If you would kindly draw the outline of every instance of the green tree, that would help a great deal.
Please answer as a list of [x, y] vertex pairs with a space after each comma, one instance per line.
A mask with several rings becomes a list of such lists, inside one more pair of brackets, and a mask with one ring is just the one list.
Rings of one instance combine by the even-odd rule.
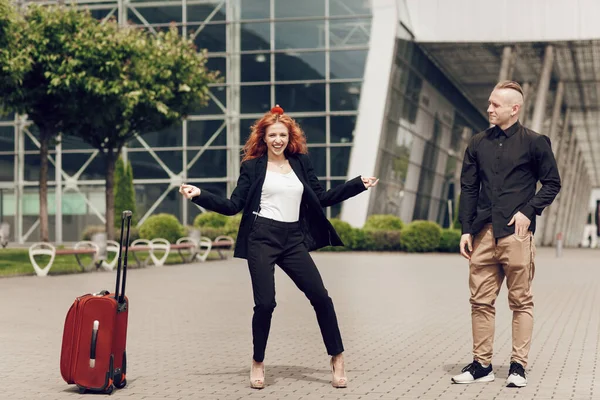
[[70, 111], [79, 116], [76, 121], [64, 126], [63, 133], [79, 137], [100, 151], [105, 161], [106, 173], [106, 227], [109, 239], [114, 237], [114, 170], [117, 157], [125, 143], [136, 136], [164, 129], [176, 123], [192, 111], [208, 103], [208, 84], [216, 80], [216, 74], [207, 70], [205, 53], [197, 51], [192, 41], [179, 35], [175, 27], [154, 36], [143, 30], [132, 27], [119, 28], [113, 20], [102, 24], [96, 23], [92, 29], [75, 32], [66, 49], [67, 59], [56, 68], [47, 72], [52, 84], [52, 92], [78, 97], [77, 106]]
[[[24, 27], [24, 20], [12, 5], [10, 0], [0, 0], [0, 95], [3, 97], [18, 90], [21, 84], [25, 75], [31, 68], [31, 59], [30, 55], [31, 47], [24, 43], [23, 37]], [[4, 102], [0, 97], [0, 103]]]
[[[129, 210], [133, 212], [132, 223], [137, 221], [136, 215], [135, 192], [133, 182], [133, 176], [132, 167], [129, 161], [126, 166], [121, 156], [116, 160], [114, 180], [114, 209], [115, 215], [119, 215], [124, 210]], [[120, 219], [115, 218], [114, 223], [115, 228], [119, 228], [121, 223]]]
[[[16, 36], [21, 47], [20, 60], [29, 59], [30, 65], [15, 68], [18, 73], [12, 75], [13, 79], [4, 80], [0, 75], [0, 89], [3, 106], [6, 110], [24, 114], [36, 125], [39, 131], [40, 151], [39, 193], [40, 197], [40, 239], [48, 242], [48, 208], [47, 204], [48, 184], [48, 156], [49, 148], [64, 126], [76, 123], [78, 116], [71, 111], [77, 106], [77, 96], [72, 93], [51, 90], [54, 82], [65, 77], [53, 75], [63, 63], [68, 63], [73, 59], [69, 56], [70, 44], [74, 36], [90, 29], [93, 25], [93, 18], [88, 17], [74, 9], [30, 5], [25, 13], [23, 26], [19, 18], [12, 16], [8, 19], [16, 22], [20, 28]], [[0, 42], [11, 38], [0, 33]], [[6, 58], [1, 54], [0, 58]]]

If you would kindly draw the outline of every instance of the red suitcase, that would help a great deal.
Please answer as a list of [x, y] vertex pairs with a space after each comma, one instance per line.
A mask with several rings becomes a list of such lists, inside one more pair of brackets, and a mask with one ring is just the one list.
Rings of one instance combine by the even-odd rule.
[[[131, 220], [131, 211], [124, 211], [122, 216], [120, 249], [118, 262], [116, 286], [114, 294], [104, 291], [94, 294], [87, 294], [77, 298], [67, 314], [64, 327], [61, 356], [61, 373], [64, 380], [68, 383], [77, 385], [81, 393], [89, 391], [111, 394], [115, 387], [122, 388], [126, 386], [126, 343], [129, 303], [127, 298], [124, 294], [127, 270], [127, 258], [129, 243], [129, 235]], [[123, 267], [121, 268], [121, 257], [124, 249]], [[126, 221], [126, 227], [125, 244], [123, 235]]]

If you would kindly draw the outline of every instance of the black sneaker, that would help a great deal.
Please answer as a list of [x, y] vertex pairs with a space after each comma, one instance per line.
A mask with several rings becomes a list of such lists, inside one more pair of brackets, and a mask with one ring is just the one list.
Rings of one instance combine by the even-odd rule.
[[524, 368], [520, 363], [516, 362], [511, 362], [510, 367], [509, 373], [508, 377], [506, 381], [506, 387], [525, 387], [527, 384], [527, 380]]
[[458, 384], [466, 384], [484, 382], [490, 382], [494, 381], [495, 377], [491, 363], [486, 369], [477, 361], [475, 359], [473, 362], [462, 369], [462, 373], [453, 377], [451, 382]]

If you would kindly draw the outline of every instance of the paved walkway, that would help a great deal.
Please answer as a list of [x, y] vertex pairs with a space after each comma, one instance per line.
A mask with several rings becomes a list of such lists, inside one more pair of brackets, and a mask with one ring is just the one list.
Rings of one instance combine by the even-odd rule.
[[[433, 399], [600, 399], [600, 250], [566, 250], [562, 259], [555, 259], [552, 249], [539, 249], [535, 281], [536, 321], [529, 370], [530, 385], [523, 389], [506, 389], [503, 384], [508, 371], [511, 329], [505, 288], [501, 291], [497, 307], [494, 367], [499, 379], [489, 384], [451, 385], [449, 379], [471, 360], [471, 335], [466, 262], [456, 255], [433, 255], [322, 253], [313, 254], [336, 307], [346, 348], [346, 360], [350, 386], [346, 389], [332, 389], [328, 362], [311, 305], [279, 269], [276, 275], [278, 305], [275, 312], [266, 360], [267, 388], [259, 392], [249, 389], [248, 378], [251, 353], [251, 289], [245, 262], [237, 259], [200, 264], [131, 270], [128, 279], [131, 307], [128, 343], [128, 387], [111, 395], [116, 399]], [[80, 294], [114, 288], [112, 273], [103, 272], [64, 276], [0, 279], [0, 399], [81, 399], [74, 387], [64, 384], [59, 371], [60, 346], [65, 315], [74, 298]]]

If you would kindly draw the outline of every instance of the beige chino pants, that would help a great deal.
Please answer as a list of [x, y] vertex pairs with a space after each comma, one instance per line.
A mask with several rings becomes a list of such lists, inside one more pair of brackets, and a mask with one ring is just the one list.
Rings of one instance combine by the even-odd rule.
[[473, 349], [474, 359], [485, 365], [489, 365], [492, 360], [495, 322], [495, 302], [505, 277], [507, 282], [509, 306], [513, 312], [512, 325], [512, 349], [511, 362], [516, 361], [526, 367], [530, 348], [533, 326], [533, 299], [531, 287], [535, 269], [534, 259], [535, 255], [535, 245], [533, 235], [530, 231], [525, 237], [519, 237], [515, 234], [501, 238], [496, 241], [493, 234], [492, 225], [488, 223], [473, 239], [473, 251], [469, 265], [470, 269], [469, 280], [472, 316]]

